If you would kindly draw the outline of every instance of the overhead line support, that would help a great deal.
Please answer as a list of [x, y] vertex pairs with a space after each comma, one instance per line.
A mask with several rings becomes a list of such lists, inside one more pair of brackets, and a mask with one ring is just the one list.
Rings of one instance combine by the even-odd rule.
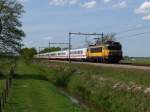
[[101, 34], [95, 33], [80, 33], [82, 32], [75, 33], [69, 32], [69, 63], [71, 63], [70, 55], [71, 57], [70, 52], [71, 54], [71, 35], [89, 35], [87, 36], [91, 35], [95, 36], [93, 35], [98, 35], [102, 36], [102, 44], [104, 41], [104, 36], [103, 31]]

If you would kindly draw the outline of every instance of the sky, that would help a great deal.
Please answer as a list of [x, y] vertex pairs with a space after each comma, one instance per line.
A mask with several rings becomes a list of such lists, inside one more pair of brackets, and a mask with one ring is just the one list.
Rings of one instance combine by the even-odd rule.
[[[118, 41], [122, 43], [124, 55], [133, 56], [150, 56], [150, 33], [145, 34], [132, 37], [132, 35], [150, 31], [150, 0], [17, 0], [24, 5], [24, 9], [27, 13], [24, 13], [21, 19], [23, 25], [23, 29], [27, 36], [22, 40], [26, 47], [44, 47], [48, 46], [48, 41], [55, 42], [68, 42], [68, 32], [73, 32], [94, 33], [105, 33], [103, 34], [112, 33], [116, 33], [117, 42]], [[82, 46], [84, 40], [81, 36], [77, 36], [78, 38], [72, 40], [73, 46]]]

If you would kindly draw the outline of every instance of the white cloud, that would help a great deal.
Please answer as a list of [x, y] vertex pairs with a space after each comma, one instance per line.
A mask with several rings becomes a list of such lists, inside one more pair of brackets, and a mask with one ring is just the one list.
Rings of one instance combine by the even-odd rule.
[[70, 4], [70, 5], [78, 3], [79, 0], [49, 0], [49, 3], [50, 5], [61, 6], [68, 4]]
[[86, 8], [90, 8], [88, 9], [92, 8], [95, 8], [97, 3], [96, 0], [92, 0], [84, 3], [82, 4], [81, 0], [49, 0], [49, 5], [59, 6], [70, 5], [76, 5]]
[[89, 9], [96, 8], [97, 6], [101, 6], [101, 2], [103, 2], [104, 8], [107, 3], [109, 7], [110, 6], [112, 8], [123, 8], [127, 7], [127, 1], [129, 0], [83, 0], [85, 1], [81, 0], [49, 0], [49, 4], [52, 6], [61, 6], [70, 5], [74, 5]]
[[79, 0], [70, 0], [69, 4], [75, 4], [79, 2]]
[[150, 14], [146, 15], [141, 19], [146, 20], [150, 20]]
[[15, 0], [22, 3], [30, 2], [29, 1], [31, 0]]
[[123, 8], [127, 7], [127, 2], [126, 1], [122, 1], [118, 3], [117, 3], [112, 6], [114, 8]]
[[134, 10], [135, 14], [142, 14], [143, 15], [142, 19], [145, 20], [150, 20], [150, 1], [144, 1], [136, 10], [135, 8], [135, 12]]
[[150, 1], [146, 1], [140, 5], [140, 7], [135, 10], [135, 13], [139, 14], [144, 13], [149, 13], [150, 11]]
[[95, 8], [97, 4], [98, 3], [94, 0], [91, 1], [87, 2], [83, 3], [85, 4], [80, 5], [85, 8], [92, 9], [90, 8]]
[[108, 3], [112, 1], [110, 0], [104, 0], [104, 3]]

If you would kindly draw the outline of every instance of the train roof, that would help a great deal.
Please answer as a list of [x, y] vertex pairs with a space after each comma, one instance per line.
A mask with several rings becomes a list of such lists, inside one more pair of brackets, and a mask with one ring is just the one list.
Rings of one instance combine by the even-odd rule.
[[[55, 53], [66, 52], [69, 50], [63, 50], [61, 51], [56, 51], [52, 52], [42, 53], [43, 54]], [[71, 51], [82, 50], [87, 50], [87, 48], [80, 48], [76, 49], [71, 49]]]

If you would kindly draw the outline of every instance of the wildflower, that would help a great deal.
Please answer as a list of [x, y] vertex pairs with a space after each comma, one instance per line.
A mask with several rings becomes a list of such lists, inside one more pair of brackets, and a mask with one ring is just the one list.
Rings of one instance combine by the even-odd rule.
[[145, 90], [144, 88], [144, 93], [150, 93], [150, 88], [146, 88]]
[[121, 84], [121, 82], [117, 82], [113, 87], [113, 89], [118, 88]]

